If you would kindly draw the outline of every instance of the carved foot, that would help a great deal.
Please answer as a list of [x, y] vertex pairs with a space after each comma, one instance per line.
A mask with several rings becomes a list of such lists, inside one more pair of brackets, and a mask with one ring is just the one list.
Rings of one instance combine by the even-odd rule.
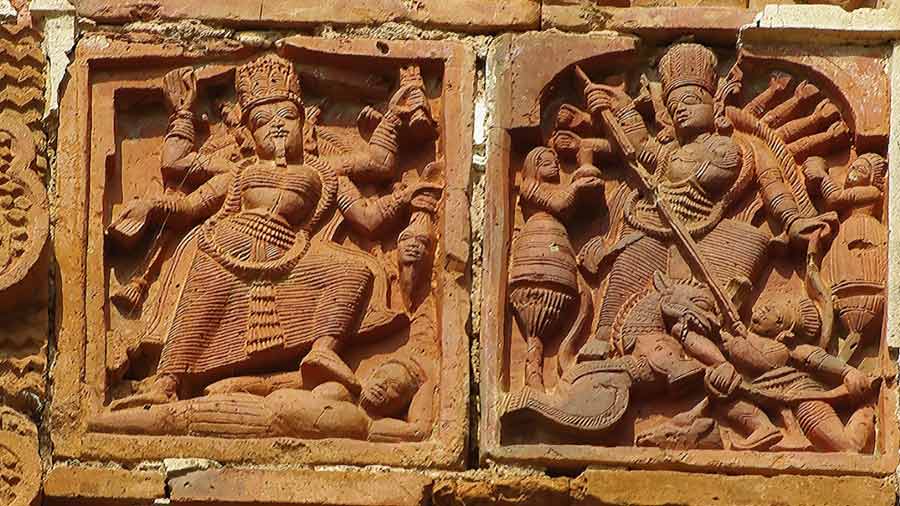
[[146, 283], [142, 280], [135, 279], [114, 291], [110, 298], [113, 303], [119, 310], [126, 313], [137, 309], [141, 304], [145, 295]]
[[780, 441], [770, 447], [771, 451], [813, 451], [813, 446], [809, 440], [801, 433], [786, 433]]
[[164, 404], [176, 401], [177, 397], [178, 382], [175, 377], [168, 375], [164, 375], [156, 378], [148, 388], [133, 395], [113, 401], [109, 407], [109, 411], [116, 411], [143, 406]]
[[577, 358], [577, 362], [601, 361], [609, 358], [613, 350], [609, 342], [600, 338], [596, 337], [588, 340], [578, 353]]
[[177, 397], [167, 395], [163, 392], [157, 391], [147, 391], [149, 392], [138, 393], [112, 402], [109, 407], [109, 411], [118, 411], [138, 407], [163, 404], [176, 401]]
[[745, 451], [763, 451], [770, 448], [781, 440], [783, 436], [780, 430], [773, 426], [761, 427], [752, 433], [742, 441], [737, 441], [733, 442], [733, 449]]
[[361, 392], [361, 385], [353, 372], [341, 358], [333, 351], [325, 349], [313, 349], [303, 359], [300, 367], [303, 384], [309, 386], [322, 384], [331, 381], [336, 381], [344, 385], [356, 396]]

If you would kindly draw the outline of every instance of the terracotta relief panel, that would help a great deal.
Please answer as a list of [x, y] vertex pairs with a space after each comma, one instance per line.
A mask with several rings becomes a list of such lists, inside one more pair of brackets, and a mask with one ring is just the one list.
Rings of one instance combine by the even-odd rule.
[[47, 363], [48, 307], [48, 266], [47, 243], [49, 227], [49, 211], [46, 184], [48, 152], [46, 135], [43, 130], [45, 61], [41, 48], [42, 38], [36, 30], [22, 26], [0, 23], [0, 336], [0, 469], [0, 503], [21, 506], [33, 505], [40, 491], [41, 465], [35, 421], [40, 419], [47, 398], [44, 379]]
[[[61, 326], [57, 397], [71, 395], [54, 418], [58, 453], [128, 460], [163, 457], [182, 453], [222, 460], [460, 466], [464, 448], [467, 393], [468, 171], [473, 61], [460, 44], [294, 38], [280, 41], [272, 51], [235, 50], [224, 45], [190, 51], [149, 44], [106, 43], [100, 35], [81, 42], [62, 113], [73, 133], [59, 175], [74, 206], [57, 248], [72, 253], [61, 269], [63, 300]], [[77, 326], [82, 303], [87, 326]]]
[[[887, 235], [886, 211], [888, 91], [883, 48], [829, 51], [806, 47], [712, 48], [690, 42], [654, 47], [632, 38], [592, 38], [543, 35], [509, 38], [497, 45], [498, 109], [488, 195], [492, 202], [486, 265], [500, 266], [486, 283], [485, 307], [498, 308], [496, 321], [485, 320], [482, 378], [486, 389], [482, 433], [490, 458], [566, 466], [600, 463], [656, 468], [770, 471], [841, 470], [848, 473], [892, 473], [895, 466], [894, 371], [885, 342]], [[554, 62], [532, 71], [534, 61]]]

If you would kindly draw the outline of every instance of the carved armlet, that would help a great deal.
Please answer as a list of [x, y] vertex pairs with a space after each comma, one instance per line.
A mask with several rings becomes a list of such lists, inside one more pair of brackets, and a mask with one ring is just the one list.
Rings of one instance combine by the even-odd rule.
[[186, 140], [193, 144], [195, 140], [194, 113], [188, 110], [177, 111], [170, 116], [168, 132], [165, 137], [165, 141], [171, 138], [178, 138]]

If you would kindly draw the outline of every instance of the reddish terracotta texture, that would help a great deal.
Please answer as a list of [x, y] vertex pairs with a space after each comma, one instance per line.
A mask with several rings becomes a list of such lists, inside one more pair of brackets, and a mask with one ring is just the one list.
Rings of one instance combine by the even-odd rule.
[[371, 473], [328, 471], [283, 471], [236, 469], [221, 469], [196, 472], [169, 480], [170, 496], [174, 504], [274, 504], [282, 505], [297, 504], [311, 504], [345, 506], [378, 506], [385, 505], [408, 506], [424, 506], [429, 504], [432, 480], [425, 476], [404, 472]]
[[203, 9], [181, 2], [170, 0], [139, 1], [77, 0], [75, 4], [79, 15], [105, 22], [121, 22], [139, 20], [193, 18], [239, 26], [291, 26], [298, 27], [322, 24], [353, 25], [370, 25], [394, 21], [409, 22], [426, 27], [448, 29], [470, 32], [485, 32], [499, 30], [524, 30], [538, 28], [540, 19], [540, 2], [536, 0], [510, 0], [489, 5], [477, 0], [416, 0], [412, 1], [394, 0], [379, 0], [362, 4], [349, 0], [314, 2], [291, 0], [268, 1], [254, 0], [241, 0], [205, 5]]
[[20, 25], [0, 24], [0, 172], [0, 334], [0, 394], [4, 398], [0, 410], [0, 503], [16, 506], [31, 506], [40, 501], [41, 477], [41, 459], [38, 452], [38, 431], [33, 420], [38, 418], [45, 399], [45, 376], [47, 362], [48, 320], [48, 290], [46, 281], [49, 274], [46, 244], [49, 233], [49, 208], [45, 182], [47, 170], [47, 145], [42, 123], [44, 100], [45, 58], [41, 49], [41, 34], [24, 23]]
[[[625, 504], [647, 506], [674, 504], [697, 506], [718, 503], [746, 506], [770, 506], [774, 504], [796, 504], [802, 506], [889, 506], [893, 504], [895, 486], [893, 478], [806, 476], [726, 476], [709, 474], [627, 470], [589, 470], [574, 478], [490, 473], [467, 475], [427, 476], [400, 471], [334, 471], [251, 469], [244, 468], [188, 471], [166, 479], [161, 472], [58, 466], [49, 472], [45, 482], [44, 504], [48, 506], [151, 506], [163, 497], [173, 504], [195, 505], [244, 504], [280, 506], [308, 504], [370, 506], [388, 505], [485, 506], [524, 506], [538, 504], [577, 506]], [[830, 492], [826, 494], [809, 494], [810, 490]]]
[[[694, 44], [632, 46], [623, 52], [622, 38], [594, 39], [594, 54], [559, 51], [571, 41], [577, 49], [587, 39], [538, 34], [506, 38], [495, 46], [494, 72], [499, 78], [490, 178], [485, 263], [504, 267], [488, 271], [485, 284], [482, 371], [482, 455], [487, 458], [564, 467], [595, 463], [679, 469], [822, 471], [881, 475], [895, 466], [893, 369], [884, 344], [883, 315], [887, 252], [884, 219], [886, 125], [862, 110], [888, 107], [879, 50], [836, 56], [823, 52], [795, 59], [801, 48], [748, 48], [734, 57]], [[875, 84], [874, 94], [862, 93], [841, 72], [848, 66], [872, 70], [856, 80]], [[557, 62], [547, 74], [527, 71], [533, 61]], [[838, 456], [820, 459], [815, 451], [843, 452]]]
[[60, 465], [48, 471], [43, 483], [44, 504], [48, 506], [64, 506], [110, 504], [116, 501], [120, 504], [149, 505], [166, 496], [166, 487], [165, 476], [162, 472], [101, 468], [90, 468]]
[[894, 503], [894, 479], [851, 477], [799, 476], [775, 476], [769, 477], [737, 476], [651, 471], [623, 471], [597, 470], [586, 472], [579, 478], [583, 499], [573, 504], [629, 504], [637, 506], [660, 506], [666, 504], [676, 504], [686, 506], [706, 506], [710, 504], [727, 504], [737, 506], [761, 506], [777, 504], [790, 504], [798, 506], [830, 506], [859, 505], [888, 506]]
[[[543, 0], [541, 21], [544, 28], [551, 26], [564, 27], [581, 31], [590, 25], [595, 29], [602, 27], [613, 28], [618, 26], [634, 29], [646, 28], [655, 23], [661, 18], [672, 17], [675, 22], [673, 28], [695, 24], [699, 29], [709, 28], [709, 21], [721, 18], [721, 23], [718, 28], [728, 29], [731, 21], [740, 16], [750, 16], [768, 5], [790, 5], [800, 3], [792, 0]], [[840, 6], [847, 11], [862, 7], [886, 7], [886, 2], [879, 0], [824, 0], [814, 3]], [[630, 27], [618, 23], [626, 18], [634, 22]], [[677, 15], [679, 11], [691, 12], [694, 16]]]
[[[468, 386], [465, 324], [468, 314], [467, 163], [470, 153], [472, 56], [460, 44], [448, 43], [327, 40], [296, 36], [277, 43], [277, 53], [254, 54], [211, 46], [193, 53], [147, 44], [120, 42], [98, 49], [89, 39], [80, 46], [63, 110], [92, 96], [86, 115], [64, 115], [74, 136], [60, 139], [69, 170], [60, 171], [71, 213], [61, 220], [58, 250], [104, 251], [60, 261], [64, 299], [84, 301], [91, 314], [110, 318], [85, 318], [75, 306], [61, 315], [59, 378], [95, 377], [85, 389], [79, 382], [57, 381], [59, 398], [82, 398], [54, 408], [53, 427], [58, 455], [137, 461], [183, 453], [223, 461], [370, 464], [453, 468], [462, 464]], [[128, 62], [137, 56], [159, 63], [150, 70], [134, 70]], [[90, 116], [91, 143], [82, 145], [76, 132], [85, 133]], [[88, 237], [64, 232], [78, 230], [87, 216]], [[108, 183], [83, 186], [84, 176]]]

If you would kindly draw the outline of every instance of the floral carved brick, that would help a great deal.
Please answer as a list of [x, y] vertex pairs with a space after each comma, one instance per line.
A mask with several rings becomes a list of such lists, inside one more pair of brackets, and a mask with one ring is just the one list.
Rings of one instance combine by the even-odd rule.
[[45, 68], [46, 61], [41, 49], [42, 37], [38, 31], [28, 26], [5, 23], [0, 25], [0, 337], [0, 479], [0, 502], [14, 506], [27, 506], [33, 504], [40, 492], [41, 461], [38, 452], [38, 433], [34, 420], [38, 419], [46, 401], [45, 380], [47, 362], [48, 310], [48, 263], [49, 206], [45, 180], [48, 166], [47, 139], [43, 129]]

